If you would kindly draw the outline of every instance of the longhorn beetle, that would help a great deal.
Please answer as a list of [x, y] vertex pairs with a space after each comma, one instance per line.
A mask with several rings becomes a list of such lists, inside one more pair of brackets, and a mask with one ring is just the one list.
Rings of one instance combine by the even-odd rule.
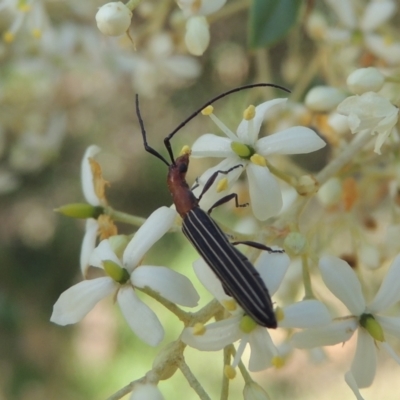
[[184, 154], [175, 159], [172, 150], [170, 141], [175, 134], [206, 107], [218, 100], [232, 93], [251, 88], [265, 86], [277, 88], [288, 92], [288, 90], [278, 85], [263, 83], [259, 83], [236, 88], [223, 93], [213, 98], [192, 114], [163, 140], [171, 160], [170, 163], [153, 148], [149, 146], [143, 120], [140, 113], [139, 98], [136, 94], [136, 112], [140, 126], [145, 150], [165, 163], [169, 168], [167, 180], [168, 187], [177, 211], [182, 218], [182, 231], [204, 260], [217, 276], [221, 282], [226, 294], [232, 296], [248, 315], [259, 325], [270, 328], [277, 328], [277, 323], [269, 293], [260, 275], [248, 259], [233, 246], [240, 243], [271, 252], [284, 252], [280, 250], [274, 250], [261, 244], [249, 241], [243, 241], [230, 243], [227, 237], [210, 216], [210, 212], [217, 206], [234, 199], [237, 208], [244, 205], [239, 204], [236, 192], [219, 199], [206, 213], [199, 206], [199, 202], [205, 193], [215, 181], [219, 174], [227, 174], [233, 169], [243, 167], [240, 164], [226, 171], [216, 171], [205, 184], [198, 198], [195, 197], [185, 179], [189, 163], [189, 153]]

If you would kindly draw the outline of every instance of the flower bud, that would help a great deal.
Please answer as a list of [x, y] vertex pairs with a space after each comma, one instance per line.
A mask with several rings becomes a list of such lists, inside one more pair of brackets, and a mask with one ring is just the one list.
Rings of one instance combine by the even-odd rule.
[[347, 84], [351, 92], [355, 94], [362, 94], [370, 91], [375, 92], [379, 91], [382, 87], [384, 83], [384, 77], [381, 72], [377, 69], [373, 67], [365, 68], [358, 69], [354, 71], [348, 76], [347, 80]]
[[261, 386], [256, 383], [257, 382], [251, 381], [253, 382], [246, 383], [243, 392], [243, 396], [244, 400], [270, 400], [270, 398], [268, 395]]
[[93, 218], [97, 219], [103, 212], [103, 207], [95, 206], [85, 203], [72, 203], [60, 207], [54, 210], [55, 211], [60, 213], [66, 216], [74, 218], [80, 218], [84, 219], [89, 218]]
[[176, 346], [176, 342], [171, 342], [167, 344], [155, 358], [152, 365], [154, 370], [154, 368], [161, 364], [165, 367], [160, 371], [159, 380], [166, 380], [170, 378], [174, 375], [178, 368], [177, 362], [171, 362], [171, 350]]
[[302, 175], [298, 180], [297, 186], [296, 189], [299, 194], [303, 196], [311, 195], [317, 192], [319, 188], [319, 184], [315, 177], [311, 175]]
[[190, 53], [194, 55], [198, 56], [202, 55], [207, 48], [209, 44], [210, 39], [210, 35], [208, 23], [204, 16], [196, 16], [188, 19], [186, 25], [185, 43]]
[[163, 396], [155, 384], [145, 383], [143, 384], [137, 384], [135, 385], [130, 398], [128, 399], [131, 400], [164, 400]]
[[332, 206], [336, 204], [341, 200], [342, 192], [342, 184], [340, 178], [334, 177], [326, 181], [320, 188], [318, 192], [317, 196], [323, 205], [328, 206]]
[[119, 36], [124, 34], [128, 29], [131, 23], [132, 12], [121, 2], [112, 2], [106, 4], [99, 8], [95, 18], [97, 23], [98, 28], [104, 35], [111, 36]]
[[332, 87], [326, 86], [316, 86], [309, 91], [306, 96], [305, 100], [305, 104], [310, 110], [318, 112], [329, 112], [336, 108], [339, 103], [346, 97], [344, 93], [338, 89]]

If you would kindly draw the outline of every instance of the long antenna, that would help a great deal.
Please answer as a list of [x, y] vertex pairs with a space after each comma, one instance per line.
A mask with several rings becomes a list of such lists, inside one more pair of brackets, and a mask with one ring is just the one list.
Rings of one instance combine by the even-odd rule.
[[[271, 87], [279, 89], [284, 91], [290, 94], [290, 90], [282, 86], [274, 84], [268, 83], [258, 83], [246, 85], [232, 89], [221, 94], [215, 97], [208, 101], [202, 106], [194, 112], [181, 123], [164, 139], [164, 143], [166, 147], [172, 163], [175, 163], [173, 152], [171, 146], [170, 141], [175, 134], [200, 113], [203, 109], [212, 104], [218, 100], [224, 97], [233, 93], [252, 88], [259, 87]], [[160, 158], [158, 154], [158, 158]]]

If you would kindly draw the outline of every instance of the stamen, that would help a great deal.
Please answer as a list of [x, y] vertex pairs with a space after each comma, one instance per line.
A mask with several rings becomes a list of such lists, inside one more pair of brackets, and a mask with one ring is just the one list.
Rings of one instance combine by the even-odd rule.
[[235, 300], [233, 299], [229, 299], [231, 300], [226, 300], [222, 301], [222, 304], [226, 310], [231, 312], [236, 310], [237, 308], [237, 304]]
[[226, 178], [222, 178], [218, 183], [216, 189], [217, 193], [219, 193], [227, 189], [228, 187], [228, 179]]
[[253, 119], [256, 113], [255, 112], [255, 107], [254, 105], [250, 105], [244, 112], [243, 114], [243, 118], [248, 121]]
[[224, 374], [227, 378], [231, 380], [235, 378], [236, 377], [236, 373], [235, 369], [231, 366], [229, 365], [225, 365], [224, 370]]
[[264, 157], [256, 153], [251, 156], [250, 159], [254, 164], [265, 167], [267, 165], [266, 161]]
[[205, 334], [206, 330], [206, 328], [204, 324], [200, 323], [196, 323], [193, 327], [193, 335], [197, 336], [201, 336]]
[[188, 145], [184, 145], [186, 146], [183, 146], [181, 150], [179, 155], [181, 156], [186, 154], [190, 155], [191, 153], [191, 149]]
[[271, 362], [274, 367], [278, 369], [283, 367], [285, 365], [285, 361], [282, 357], [278, 356], [274, 356], [271, 361]]
[[210, 105], [206, 107], [201, 111], [202, 115], [206, 116], [210, 116], [213, 112], [214, 111], [214, 107]]

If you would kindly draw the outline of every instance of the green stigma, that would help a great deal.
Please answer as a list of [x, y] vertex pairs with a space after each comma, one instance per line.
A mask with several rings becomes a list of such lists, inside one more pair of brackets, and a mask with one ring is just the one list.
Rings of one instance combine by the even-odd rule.
[[365, 328], [370, 335], [376, 340], [381, 342], [385, 342], [384, 334], [383, 330], [380, 324], [376, 320], [372, 314], [362, 314], [359, 321], [360, 325]]
[[128, 272], [125, 268], [123, 268], [113, 261], [111, 260], [105, 260], [104, 259], [103, 264], [104, 269], [108, 276], [109, 276], [115, 281], [121, 284], [125, 283], [129, 280], [130, 276]]
[[257, 327], [257, 323], [250, 317], [247, 315], [245, 315], [241, 320], [239, 326], [243, 333], [250, 333]]
[[236, 154], [240, 157], [244, 159], [250, 159], [250, 158], [254, 153], [255, 155], [255, 150], [251, 147], [242, 143], [238, 142], [232, 142], [231, 144], [231, 148], [234, 152]]

